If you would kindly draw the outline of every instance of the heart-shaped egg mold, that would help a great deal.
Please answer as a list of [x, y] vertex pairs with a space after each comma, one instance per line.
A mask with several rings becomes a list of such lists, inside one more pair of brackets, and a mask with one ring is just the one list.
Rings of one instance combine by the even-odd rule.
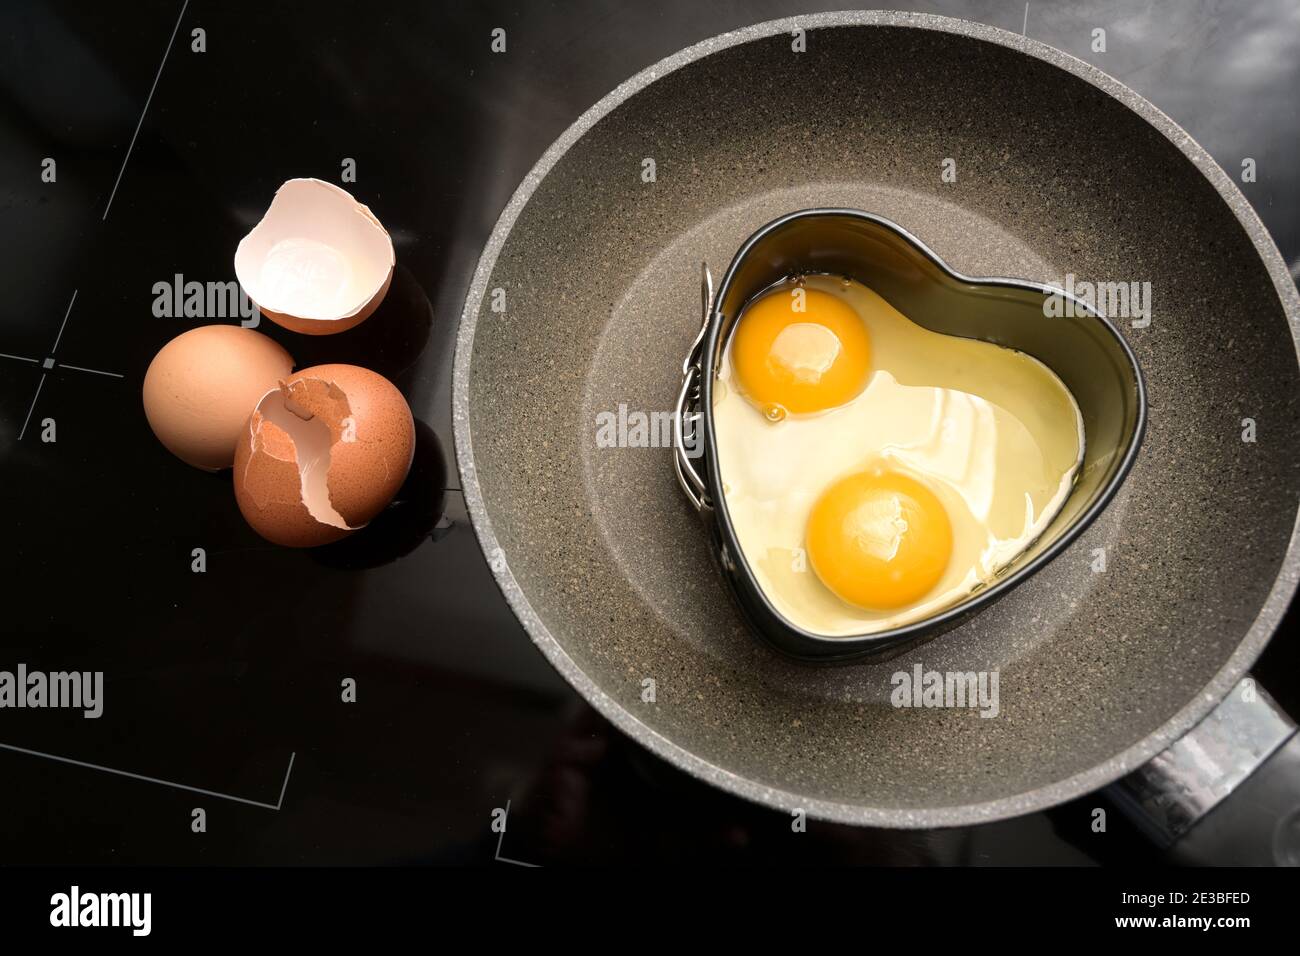
[[[715, 296], [706, 266], [703, 285], [704, 323], [686, 362], [677, 418], [675, 466], [682, 486], [709, 526], [721, 571], [753, 629], [772, 646], [796, 658], [819, 661], [880, 660], [954, 627], [1018, 585], [1067, 547], [1102, 511], [1128, 473], [1140, 445], [1146, 417], [1146, 397], [1140, 369], [1124, 338], [1103, 314], [1059, 288], [1018, 279], [966, 277], [952, 269], [918, 239], [885, 218], [853, 209], [812, 209], [791, 213], [760, 228], [736, 253]], [[873, 290], [918, 326], [945, 335], [976, 339], [1024, 352], [1049, 367], [1073, 394], [1082, 416], [1086, 445], [1072, 493], [1042, 534], [999, 572], [989, 586], [926, 619], [868, 634], [831, 637], [805, 630], [782, 615], [761, 587], [739, 544], [722, 488], [713, 415], [715, 378], [731, 331], [746, 304], [758, 293], [791, 276], [816, 273], [849, 276]]]

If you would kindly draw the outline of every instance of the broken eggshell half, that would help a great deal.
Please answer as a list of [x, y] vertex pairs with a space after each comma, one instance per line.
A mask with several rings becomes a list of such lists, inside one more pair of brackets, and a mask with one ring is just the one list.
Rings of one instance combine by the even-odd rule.
[[269, 319], [296, 332], [315, 335], [332, 334], [355, 327], [372, 314], [388, 291], [396, 263], [392, 239], [370, 210], [341, 188], [321, 180], [306, 178], [288, 180], [278, 189], [264, 217], [238, 245], [234, 262], [236, 275], [245, 292]]
[[270, 542], [291, 547], [312, 547], [332, 543], [365, 526], [388, 505], [405, 480], [411, 466], [415, 438], [413, 417], [403, 395], [384, 376], [357, 366], [331, 364], [300, 370], [264, 395], [253, 410], [235, 453], [234, 488], [238, 506], [251, 527]]

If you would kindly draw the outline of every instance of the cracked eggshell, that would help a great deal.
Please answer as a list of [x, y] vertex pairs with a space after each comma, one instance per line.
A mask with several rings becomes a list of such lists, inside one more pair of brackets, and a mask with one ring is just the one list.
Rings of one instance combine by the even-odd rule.
[[231, 467], [238, 442], [250, 410], [271, 387], [290, 374], [295, 361], [284, 348], [265, 335], [240, 326], [216, 325], [193, 328], [170, 340], [154, 357], [145, 375], [142, 392], [144, 412], [153, 432], [166, 448], [187, 464], [213, 472]]
[[410, 408], [397, 388], [380, 374], [356, 366], [332, 364], [301, 370], [264, 395], [248, 419], [235, 453], [234, 488], [238, 506], [251, 527], [269, 541], [291, 547], [311, 547], [331, 543], [364, 526], [386, 507], [406, 479], [414, 453], [415, 431]]
[[351, 329], [369, 317], [387, 294], [395, 266], [395, 254], [391, 238], [368, 207], [356, 201], [347, 191], [319, 179], [290, 179], [278, 189], [264, 217], [239, 244], [235, 256], [235, 271], [242, 288], [269, 319], [296, 332], [316, 335], [331, 334]]

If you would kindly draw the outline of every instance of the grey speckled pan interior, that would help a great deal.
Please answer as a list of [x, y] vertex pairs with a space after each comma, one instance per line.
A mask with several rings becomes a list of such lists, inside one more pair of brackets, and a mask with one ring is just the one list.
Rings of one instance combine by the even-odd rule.
[[[481, 260], [461, 325], [455, 383], [457, 457], [474, 523], [508, 599], [543, 652], [596, 707], [652, 750], [722, 787], [760, 801], [842, 821], [895, 826], [955, 825], [1027, 812], [1107, 783], [1150, 757], [1202, 717], [1254, 661], [1296, 587], [1293, 536], [1300, 493], [1296, 290], [1261, 223], [1211, 159], [1160, 112], [1100, 72], [1041, 44], [983, 26], [915, 14], [839, 14], [802, 18], [808, 52], [792, 53], [788, 21], [763, 25], [700, 44], [642, 73], [595, 106], [542, 159], [506, 209]], [[724, 265], [755, 228], [793, 209], [819, 206], [861, 208], [898, 222], [960, 272], [1059, 283], [1068, 272], [1081, 279], [1152, 283], [1153, 319], [1146, 329], [1122, 328], [1145, 373], [1150, 405], [1145, 445], [1118, 497], [1078, 541], [1020, 588], [958, 629], [886, 663], [820, 669], [782, 659], [748, 634], [710, 561], [706, 533], [676, 487], [668, 448], [597, 448], [597, 415], [618, 410], [669, 411], [699, 318], [699, 261]], [[890, 707], [891, 674], [919, 663], [927, 669], [1000, 672], [1000, 715]], [[943, 158], [957, 159], [957, 183], [940, 182]], [[1242, 442], [1242, 420], [1257, 421], [1258, 441]], [[506, 290], [506, 312], [492, 312], [490, 291]], [[1091, 571], [1095, 548], [1106, 548], [1106, 572]], [[655, 159], [656, 181], [642, 182], [644, 158]], [[643, 701], [644, 680], [655, 680], [655, 701]]]

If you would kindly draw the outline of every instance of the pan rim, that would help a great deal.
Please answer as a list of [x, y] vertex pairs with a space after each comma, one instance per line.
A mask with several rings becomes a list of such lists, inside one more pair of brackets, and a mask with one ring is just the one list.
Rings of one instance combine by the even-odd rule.
[[470, 365], [478, 316], [492, 271], [524, 207], [557, 162], [606, 115], [659, 78], [718, 51], [800, 29], [847, 27], [908, 27], [958, 35], [1008, 48], [1055, 66], [1111, 96], [1155, 128], [1207, 179], [1250, 238], [1273, 283], [1287, 319], [1300, 363], [1300, 294], [1282, 257], [1256, 212], [1228, 175], [1192, 137], [1154, 105], [1100, 69], [1044, 43], [988, 25], [936, 15], [887, 11], [844, 11], [770, 20], [703, 40], [653, 64], [617, 86], [570, 125], [528, 172], [502, 211], [479, 258], [460, 319], [453, 368], [453, 427], [457, 466], [471, 524], [502, 594], [533, 642], [580, 695], [615, 726], [655, 754], [703, 781], [753, 802], [783, 810], [801, 809], [814, 818], [847, 824], [912, 829], [970, 825], [1004, 819], [1044, 809], [1105, 786], [1151, 759], [1203, 719], [1246, 673], [1276, 629], [1300, 582], [1300, 522], [1294, 522], [1283, 562], [1256, 619], [1216, 675], [1164, 724], [1138, 742], [1085, 770], [1037, 788], [988, 801], [929, 808], [876, 807], [800, 795], [727, 770], [685, 749], [643, 722], [606, 693], [578, 665], [545, 625], [511, 572], [487, 513], [474, 459], [469, 410]]

